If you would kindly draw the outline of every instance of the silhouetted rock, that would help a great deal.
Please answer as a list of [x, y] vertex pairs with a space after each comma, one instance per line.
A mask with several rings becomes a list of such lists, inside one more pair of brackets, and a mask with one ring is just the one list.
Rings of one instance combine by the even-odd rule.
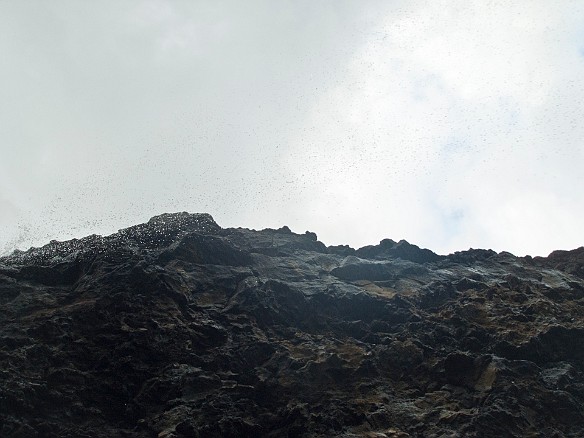
[[385, 239], [375, 246], [366, 246], [357, 250], [356, 255], [363, 258], [376, 259], [401, 258], [401, 259], [419, 263], [425, 263], [438, 261], [442, 257], [427, 249], [422, 249], [415, 245], [410, 244], [406, 241], [402, 240], [397, 243], [390, 239]]
[[553, 252], [546, 258], [537, 257], [536, 260], [560, 270], [570, 273], [577, 276], [582, 279], [584, 279], [584, 247], [579, 248], [571, 251], [566, 251], [558, 250]]
[[584, 436], [584, 248], [532, 258], [485, 250], [472, 250], [441, 256], [403, 241], [383, 240], [380, 244], [355, 250], [344, 245], [326, 247], [312, 231], [296, 235], [287, 226], [276, 230], [221, 229], [208, 214], [164, 214], [109, 236], [92, 236], [17, 252], [0, 259], [0, 437], [319, 437]]

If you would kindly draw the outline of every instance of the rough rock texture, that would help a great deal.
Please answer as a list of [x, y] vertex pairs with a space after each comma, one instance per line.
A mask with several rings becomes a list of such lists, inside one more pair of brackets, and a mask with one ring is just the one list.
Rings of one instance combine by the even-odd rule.
[[58, 242], [0, 259], [0, 437], [327, 437], [332, 436], [355, 437], [584, 437], [584, 249], [554, 252], [547, 258], [519, 258], [509, 254], [478, 249], [442, 256], [403, 241], [383, 240], [380, 244], [355, 250], [346, 246], [325, 247], [313, 233], [293, 234], [286, 226], [278, 230], [221, 229], [209, 215], [162, 215], [108, 237], [93, 236], [67, 242]]

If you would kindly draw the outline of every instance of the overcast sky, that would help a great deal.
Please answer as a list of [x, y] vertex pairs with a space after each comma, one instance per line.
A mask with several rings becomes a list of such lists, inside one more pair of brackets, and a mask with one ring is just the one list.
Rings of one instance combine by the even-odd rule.
[[472, 248], [489, 248], [521, 255], [546, 255], [554, 249], [572, 249], [584, 243], [584, 1], [239, 1], [40, 1], [0, 0], [0, 252], [91, 234], [108, 234], [167, 211], [209, 212], [220, 225], [256, 228], [289, 226], [294, 232], [314, 231], [325, 244], [375, 245], [383, 238], [404, 239], [442, 254]]

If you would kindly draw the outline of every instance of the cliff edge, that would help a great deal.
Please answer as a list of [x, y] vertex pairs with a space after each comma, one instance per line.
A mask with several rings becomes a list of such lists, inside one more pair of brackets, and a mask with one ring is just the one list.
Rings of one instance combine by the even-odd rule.
[[209, 214], [165, 214], [112, 235], [57, 242], [0, 258], [0, 436], [9, 437], [389, 437], [584, 436], [584, 249], [554, 252], [548, 257], [522, 257], [486, 250], [470, 250], [442, 256], [404, 241], [383, 240], [380, 244], [357, 249], [322, 244], [314, 233], [295, 234], [287, 228], [258, 230], [221, 228]]

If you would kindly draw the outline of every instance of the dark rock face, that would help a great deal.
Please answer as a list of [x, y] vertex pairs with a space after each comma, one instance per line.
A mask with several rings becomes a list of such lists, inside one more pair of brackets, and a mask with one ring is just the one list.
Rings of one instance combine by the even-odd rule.
[[362, 437], [497, 437], [501, 436], [584, 437], [584, 249], [554, 252], [547, 258], [517, 258], [510, 254], [476, 249], [442, 257], [408, 243], [385, 240], [378, 245], [355, 250], [346, 246], [325, 247], [314, 233], [294, 234], [286, 227], [276, 230], [221, 229], [209, 215], [164, 214], [108, 237], [94, 236], [67, 242], [58, 242], [0, 259], [0, 436], [7, 437]]

